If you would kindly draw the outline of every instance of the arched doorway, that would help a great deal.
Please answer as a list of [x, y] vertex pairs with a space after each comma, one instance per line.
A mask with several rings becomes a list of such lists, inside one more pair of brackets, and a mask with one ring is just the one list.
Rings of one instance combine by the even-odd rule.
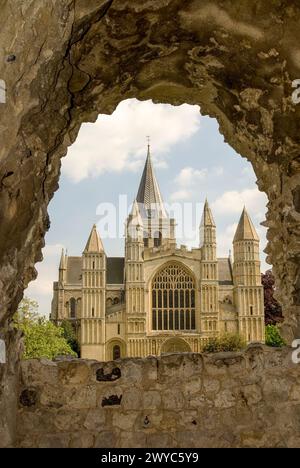
[[121, 340], [116, 339], [112, 339], [107, 345], [107, 360], [115, 360], [123, 358], [126, 356], [126, 343]]
[[180, 338], [175, 337], [173, 338], [167, 339], [163, 344], [161, 348], [161, 354], [167, 353], [171, 353], [180, 352], [180, 353], [185, 352], [191, 352], [191, 348], [190, 347], [186, 341]]
[[119, 345], [114, 345], [113, 348], [113, 360], [115, 360], [121, 358], [121, 349]]

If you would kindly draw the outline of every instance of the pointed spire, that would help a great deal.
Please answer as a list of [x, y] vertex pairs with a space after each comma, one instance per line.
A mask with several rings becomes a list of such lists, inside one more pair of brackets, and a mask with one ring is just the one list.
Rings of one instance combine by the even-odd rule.
[[88, 240], [85, 248], [84, 252], [89, 253], [97, 253], [104, 252], [104, 250], [103, 245], [98, 233], [95, 223], [92, 229]]
[[62, 249], [60, 262], [59, 269], [61, 270], [66, 269], [66, 256], [64, 250], [65, 249]]
[[156, 216], [161, 217], [167, 218], [168, 216], [165, 209], [160, 191], [153, 168], [151, 159], [150, 144], [148, 140], [148, 147], [147, 156], [145, 164], [136, 199], [137, 202], [144, 207], [148, 214], [153, 211], [155, 212]]
[[234, 238], [234, 242], [245, 240], [254, 240], [259, 241], [259, 238], [250, 217], [247, 212], [245, 207], [245, 205], [239, 221]]
[[131, 239], [136, 239], [143, 238], [143, 221], [142, 219], [137, 201], [135, 200], [130, 214], [128, 218], [127, 231], [128, 234]]
[[141, 216], [140, 213], [139, 207], [137, 201], [135, 200], [133, 204], [131, 212], [129, 218], [129, 224], [131, 224], [135, 226], [139, 226], [142, 227], [143, 225], [143, 221]]
[[210, 208], [208, 203], [207, 198], [205, 200], [203, 212], [201, 220], [201, 226], [208, 226], [215, 227], [215, 222]]

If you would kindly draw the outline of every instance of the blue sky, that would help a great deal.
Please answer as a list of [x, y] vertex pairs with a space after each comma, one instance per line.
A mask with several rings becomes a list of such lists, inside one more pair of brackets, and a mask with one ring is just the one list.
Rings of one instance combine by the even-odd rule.
[[[178, 219], [178, 244], [186, 244], [190, 247], [199, 245], [198, 229], [205, 197], [208, 198], [217, 226], [218, 256], [227, 256], [244, 203], [261, 238], [261, 258], [263, 271], [268, 268], [263, 251], [266, 244], [266, 229], [259, 225], [265, 218], [267, 197], [257, 189], [255, 175], [249, 162], [237, 154], [224, 140], [218, 129], [216, 120], [201, 116], [198, 107], [185, 105], [179, 107], [129, 100], [122, 102], [111, 116], [100, 115], [96, 123], [83, 125], [76, 141], [63, 161], [60, 187], [49, 207], [51, 226], [46, 236], [46, 246], [44, 250], [44, 261], [36, 265], [39, 274], [37, 280], [31, 283], [25, 294], [38, 302], [40, 313], [49, 315], [52, 295], [52, 282], [57, 280], [59, 259], [62, 247], [67, 248], [69, 255], [81, 255], [93, 223], [97, 224], [108, 256], [122, 256], [124, 247], [123, 229], [126, 213], [136, 194], [146, 156], [147, 146], [146, 136], [150, 134], [152, 160], [163, 197], [168, 207], [181, 208], [185, 202], [184, 219]], [[100, 213], [105, 214], [107, 208], [117, 210], [117, 231], [111, 239], [106, 236], [104, 220]], [[124, 207], [119, 214], [119, 198], [121, 194]]]

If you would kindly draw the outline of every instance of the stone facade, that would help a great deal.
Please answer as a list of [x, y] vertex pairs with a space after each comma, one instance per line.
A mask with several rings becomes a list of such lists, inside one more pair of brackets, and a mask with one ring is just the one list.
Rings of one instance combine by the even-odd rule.
[[187, 447], [300, 447], [299, 423], [300, 411], [300, 365], [292, 363], [291, 348], [275, 349], [252, 343], [244, 352], [208, 355], [187, 353], [167, 355], [142, 359], [127, 359], [104, 363], [86, 360], [57, 361], [31, 360], [22, 362], [19, 401], [17, 446], [22, 447]]
[[[284, 317], [283, 331], [288, 341], [300, 337], [300, 188], [299, 133], [300, 105], [292, 101], [293, 80], [300, 78], [299, 46], [300, 42], [300, 9], [298, 0], [283, 0], [279, 3], [247, 0], [241, 5], [231, 0], [176, 1], [170, 0], [98, 0], [84, 1], [62, 0], [42, 1], [4, 0], [1, 5], [0, 26], [0, 77], [6, 84], [6, 103], [0, 103], [0, 329], [8, 350], [15, 345], [9, 331], [9, 323], [28, 284], [36, 276], [35, 263], [41, 260], [45, 233], [49, 227], [47, 207], [58, 185], [62, 157], [75, 140], [82, 123], [95, 121], [99, 113], [112, 113], [120, 101], [128, 98], [147, 99], [177, 105], [183, 103], [200, 104], [202, 114], [216, 118], [224, 138], [237, 152], [250, 161], [256, 174], [258, 187], [268, 195], [268, 208], [265, 225], [268, 229], [268, 262], [273, 265], [277, 289], [276, 294], [282, 305]], [[11, 361], [4, 367], [1, 363], [1, 405], [5, 404], [3, 388], [10, 388], [11, 399], [17, 393], [7, 370], [14, 367], [16, 349], [9, 354]], [[0, 412], [1, 427], [13, 427], [12, 415]]]
[[216, 225], [210, 208], [206, 199], [200, 226], [199, 247], [188, 250], [186, 246], [176, 247], [175, 220], [169, 218], [162, 199], [152, 164], [149, 144], [148, 153], [138, 192], [127, 222], [125, 246], [125, 258], [107, 258], [95, 225], [91, 232], [81, 257], [71, 257], [62, 252], [57, 282], [54, 283], [51, 319], [57, 323], [67, 320], [74, 325], [81, 347], [81, 358], [109, 360], [121, 357], [144, 357], [172, 351], [199, 352], [204, 344], [211, 338], [227, 332], [240, 334], [247, 343], [254, 341], [264, 342], [264, 310], [259, 255], [259, 239], [251, 220], [244, 207], [233, 241], [234, 262], [230, 258], [217, 258], [217, 246]]

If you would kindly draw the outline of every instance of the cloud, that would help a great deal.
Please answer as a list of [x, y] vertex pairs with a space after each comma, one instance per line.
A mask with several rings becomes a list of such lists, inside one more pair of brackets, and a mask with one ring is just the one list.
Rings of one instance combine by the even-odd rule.
[[224, 174], [224, 168], [221, 166], [217, 166], [213, 168], [213, 175], [216, 176], [220, 176]]
[[182, 189], [172, 193], [169, 198], [171, 199], [169, 200], [173, 202], [178, 201], [183, 201], [188, 200], [191, 198], [192, 194], [192, 192], [188, 190], [184, 189]]
[[139, 102], [135, 99], [122, 101], [112, 115], [100, 115], [96, 123], [83, 125], [76, 141], [69, 150], [67, 156], [63, 161], [62, 170], [74, 183], [78, 182], [89, 177], [94, 177], [105, 172], [130, 170], [131, 171], [138, 171], [144, 162], [146, 149], [146, 134], [151, 136], [151, 146], [154, 159], [159, 167], [166, 167], [166, 157], [172, 146], [191, 137], [199, 129], [201, 116], [198, 106], [191, 106], [186, 104], [176, 107], [163, 104], [154, 104], [150, 101]]
[[52, 294], [53, 286], [53, 281], [58, 281], [58, 268], [62, 249], [64, 245], [58, 244], [50, 244], [45, 246], [43, 250], [43, 254], [44, 258], [43, 262], [36, 265], [38, 273], [38, 276], [36, 280], [30, 283], [25, 295], [31, 298], [35, 298], [38, 296], [42, 296]]
[[196, 184], [199, 180], [203, 180], [207, 174], [207, 169], [198, 170], [191, 167], [186, 167], [181, 170], [179, 174], [176, 178], [175, 181], [179, 186], [185, 188], [192, 185]]
[[212, 208], [214, 213], [224, 215], [241, 214], [244, 205], [246, 206], [247, 210], [254, 218], [262, 220], [265, 216], [267, 199], [266, 195], [255, 187], [251, 189], [245, 189], [241, 191], [226, 191], [212, 203]]
[[193, 196], [195, 187], [196, 187], [198, 182], [202, 180], [206, 177], [208, 172], [207, 169], [203, 169], [199, 170], [191, 167], [184, 167], [179, 173], [175, 180], [175, 184], [180, 189], [170, 194], [170, 201], [185, 201], [191, 199]]

